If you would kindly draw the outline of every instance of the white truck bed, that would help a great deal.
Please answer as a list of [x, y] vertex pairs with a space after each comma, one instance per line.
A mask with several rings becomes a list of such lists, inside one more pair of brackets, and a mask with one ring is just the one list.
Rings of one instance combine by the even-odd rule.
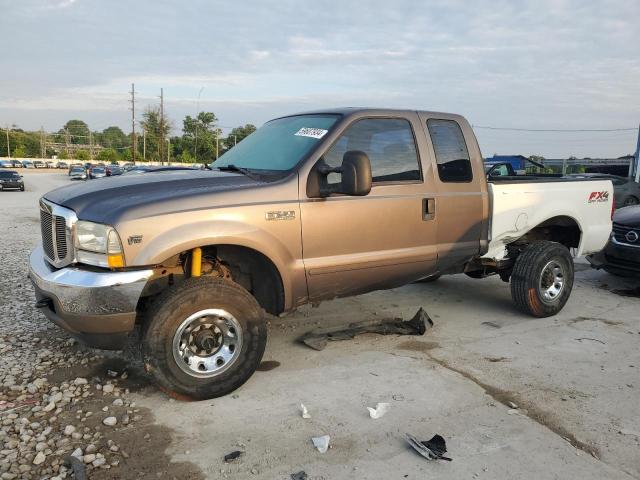
[[574, 253], [575, 257], [599, 251], [604, 247], [610, 236], [612, 208], [614, 201], [613, 185], [609, 180], [581, 181], [558, 179], [538, 179], [530, 182], [525, 180], [489, 182], [488, 186], [492, 212], [489, 234], [489, 249], [483, 257], [498, 260], [504, 259], [506, 252], [505, 246], [521, 237], [530, 230], [551, 218], [562, 216], [569, 217], [576, 221], [582, 233], [579, 247]]

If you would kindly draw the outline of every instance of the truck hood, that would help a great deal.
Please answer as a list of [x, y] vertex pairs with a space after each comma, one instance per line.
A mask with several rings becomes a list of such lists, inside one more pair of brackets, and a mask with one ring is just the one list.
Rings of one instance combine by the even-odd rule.
[[44, 195], [45, 199], [75, 211], [79, 219], [114, 225], [125, 215], [135, 212], [142, 217], [161, 205], [168, 202], [174, 203], [184, 201], [186, 210], [191, 203], [212, 202], [211, 196], [225, 191], [256, 186], [263, 183], [237, 173], [213, 171], [189, 171], [185, 170], [143, 173], [102, 178], [59, 188]]
[[640, 206], [630, 206], [619, 209], [615, 212], [613, 221], [618, 224], [624, 225], [632, 227], [640, 227]]

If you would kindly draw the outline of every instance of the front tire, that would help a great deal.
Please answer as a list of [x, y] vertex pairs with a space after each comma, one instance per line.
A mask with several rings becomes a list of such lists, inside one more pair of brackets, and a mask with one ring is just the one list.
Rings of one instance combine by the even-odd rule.
[[528, 245], [520, 254], [516, 260], [511, 277], [511, 292], [513, 300], [519, 310], [536, 317], [547, 317], [557, 314], [565, 305], [570, 295], [574, 279], [574, 267], [573, 260], [567, 248], [561, 244], [549, 241], [540, 241]]
[[198, 400], [223, 396], [235, 390], [249, 379], [260, 363], [266, 346], [267, 332], [263, 311], [253, 296], [240, 286], [230, 281], [212, 277], [189, 278], [181, 284], [162, 293], [153, 303], [149, 311], [149, 320], [143, 336], [143, 348], [145, 367], [153, 376], [162, 389]]

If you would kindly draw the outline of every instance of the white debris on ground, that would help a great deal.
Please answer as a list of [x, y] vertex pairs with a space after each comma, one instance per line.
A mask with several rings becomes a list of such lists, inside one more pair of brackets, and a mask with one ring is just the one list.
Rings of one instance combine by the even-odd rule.
[[[3, 260], [3, 277], [0, 289], [0, 480], [61, 479], [72, 477], [70, 469], [64, 465], [66, 457], [73, 454], [83, 461], [87, 470], [112, 468], [119, 465], [122, 451], [109, 437], [122, 425], [141, 418], [127, 399], [127, 390], [118, 386], [119, 379], [108, 378], [106, 371], [93, 378], [77, 377], [72, 372], [82, 370], [90, 371], [103, 359], [93, 351], [79, 346], [66, 334], [51, 324], [32, 306], [35, 302], [32, 288], [25, 275], [29, 246], [20, 241], [20, 232], [15, 232], [16, 240], [12, 245], [0, 245], [0, 256]], [[102, 413], [96, 404], [109, 406], [109, 414]]]

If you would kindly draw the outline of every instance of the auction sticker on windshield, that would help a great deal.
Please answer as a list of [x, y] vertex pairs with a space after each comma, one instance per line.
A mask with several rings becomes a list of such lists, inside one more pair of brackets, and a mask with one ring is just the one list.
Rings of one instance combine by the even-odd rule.
[[302, 136], [314, 138], [319, 139], [323, 137], [328, 131], [328, 130], [316, 128], [308, 128], [304, 127], [294, 134], [297, 136]]

